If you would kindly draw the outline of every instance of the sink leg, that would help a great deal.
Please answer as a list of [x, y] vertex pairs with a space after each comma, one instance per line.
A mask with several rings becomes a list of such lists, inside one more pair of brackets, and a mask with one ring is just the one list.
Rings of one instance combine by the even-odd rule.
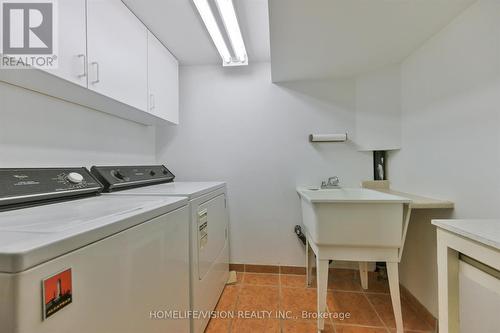
[[361, 283], [362, 287], [364, 290], [368, 289], [368, 263], [366, 262], [359, 262], [359, 270]]
[[309, 245], [309, 241], [307, 239], [306, 242], [306, 285], [311, 287], [313, 274], [312, 275], [314, 260], [315, 262], [315, 257], [314, 253]]
[[320, 260], [317, 255], [317, 269], [316, 267], [317, 273], [317, 302], [318, 320], [317, 322], [318, 330], [324, 330], [324, 313], [326, 313], [327, 283], [328, 285], [328, 274], [329, 260]]
[[401, 306], [400, 293], [399, 285], [398, 266], [398, 262], [386, 262], [387, 268], [391, 298], [396, 324], [397, 333], [403, 333], [403, 326]]

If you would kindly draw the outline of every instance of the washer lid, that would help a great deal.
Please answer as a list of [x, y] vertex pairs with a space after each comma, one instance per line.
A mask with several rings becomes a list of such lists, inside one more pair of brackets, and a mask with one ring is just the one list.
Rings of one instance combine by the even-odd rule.
[[187, 199], [179, 197], [122, 197], [101, 196], [27, 208], [16, 210], [0, 212], [0, 272], [6, 272], [10, 273], [19, 272], [77, 249], [176, 209], [187, 204]]
[[135, 188], [112, 193], [116, 195], [144, 195], [167, 196], [184, 196], [193, 199], [211, 192], [217, 189], [225, 187], [226, 183], [224, 182], [172, 182], [174, 183], [169, 183], [147, 186], [145, 187]]

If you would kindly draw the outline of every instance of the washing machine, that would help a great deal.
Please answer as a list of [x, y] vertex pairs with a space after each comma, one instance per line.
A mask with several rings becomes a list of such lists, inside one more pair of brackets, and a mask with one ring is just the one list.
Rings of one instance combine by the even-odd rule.
[[[104, 186], [104, 191], [109, 192], [111, 196], [128, 197], [155, 196], [162, 198], [173, 196], [183, 196], [188, 198], [190, 214], [190, 238], [189, 236], [191, 270], [190, 279], [191, 291], [190, 295], [192, 316], [192, 333], [202, 333], [206, 327], [210, 318], [209, 314], [213, 311], [228, 279], [229, 267], [228, 219], [226, 183], [222, 182], [174, 182], [175, 177], [163, 164], [153, 166], [93, 166], [91, 171]], [[139, 187], [137, 185], [149, 185]]]
[[181, 311], [189, 311], [189, 250], [185, 240], [189, 237], [187, 198], [150, 196], [134, 197], [99, 195], [103, 187], [86, 168], [45, 168], [41, 169], [0, 169], [0, 333], [138, 333], [190, 332], [190, 322], [186, 319], [173, 319], [166, 310], [173, 309]]

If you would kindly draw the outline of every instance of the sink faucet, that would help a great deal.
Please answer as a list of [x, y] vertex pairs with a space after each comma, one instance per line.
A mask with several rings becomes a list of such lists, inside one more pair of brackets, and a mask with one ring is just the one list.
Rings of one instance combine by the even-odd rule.
[[332, 176], [334, 177], [329, 177], [327, 181], [322, 181], [321, 186], [322, 190], [323, 189], [339, 188], [340, 181], [338, 177], [336, 176]]

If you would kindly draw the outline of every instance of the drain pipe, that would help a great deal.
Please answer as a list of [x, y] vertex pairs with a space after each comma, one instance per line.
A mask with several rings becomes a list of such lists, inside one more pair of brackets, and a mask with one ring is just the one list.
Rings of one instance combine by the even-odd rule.
[[[387, 163], [386, 152], [387, 151], [382, 150], [378, 151], [373, 151], [373, 165], [374, 179], [375, 181], [380, 180], [387, 180], [387, 176], [386, 167]], [[387, 279], [387, 268], [385, 262], [376, 262], [376, 272], [379, 272], [378, 278]]]
[[[302, 242], [305, 247], [306, 244], [306, 238], [304, 234], [300, 225], [296, 225], [294, 228], [294, 231], [299, 240]], [[329, 264], [331, 264], [333, 261], [334, 260], [329, 260]]]
[[300, 225], [296, 225], [294, 228], [294, 231], [298, 238], [303, 244], [304, 245], [306, 245], [306, 238], [302, 231], [302, 229]]

